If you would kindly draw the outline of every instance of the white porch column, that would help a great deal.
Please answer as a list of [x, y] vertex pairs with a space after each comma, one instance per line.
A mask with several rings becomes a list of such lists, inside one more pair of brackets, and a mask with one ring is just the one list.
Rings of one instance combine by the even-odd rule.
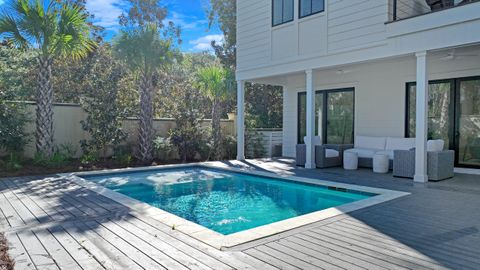
[[427, 51], [416, 52], [417, 65], [416, 72], [416, 145], [415, 168], [414, 182], [424, 183], [428, 182], [427, 169], [427, 151], [428, 117], [428, 88], [427, 57]]
[[306, 142], [305, 140], [306, 148], [306, 161], [305, 168], [312, 169], [316, 168], [315, 159], [314, 137], [315, 135], [315, 100], [314, 81], [313, 74], [312, 70], [306, 70], [306, 122]]
[[237, 137], [237, 160], [241, 161], [245, 160], [244, 150], [245, 148], [244, 144], [245, 136], [245, 105], [244, 101], [245, 91], [245, 81], [241, 80], [237, 82]]

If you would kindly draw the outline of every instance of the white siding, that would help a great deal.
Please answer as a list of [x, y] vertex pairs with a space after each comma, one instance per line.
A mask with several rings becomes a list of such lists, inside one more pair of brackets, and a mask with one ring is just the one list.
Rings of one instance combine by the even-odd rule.
[[294, 21], [274, 27], [271, 24], [271, 0], [237, 0], [237, 10], [238, 70], [245, 70], [272, 65], [282, 62], [290, 62], [308, 57], [323, 56], [342, 51], [357, 49], [385, 40], [385, 23], [388, 19], [388, 0], [325, 0], [325, 12], [298, 19], [298, 0], [295, 0]]
[[271, 9], [271, 1], [267, 0], [237, 0], [237, 64], [239, 69], [251, 66], [256, 66], [267, 63], [270, 58], [270, 51]]
[[385, 40], [385, 23], [388, 19], [388, 2], [378, 0], [374, 1], [356, 0], [329, 0], [328, 18], [328, 48], [329, 52], [333, 52], [341, 50], [364, 47], [370, 44]]
[[[342, 68], [348, 73], [339, 75], [336, 70], [323, 70], [315, 73], [315, 90], [321, 90], [351, 87], [355, 87], [355, 134], [360, 135], [387, 136], [404, 137], [406, 82], [415, 81], [415, 57], [403, 57], [379, 62], [354, 65]], [[297, 93], [305, 90], [305, 78], [303, 74], [289, 76], [284, 90], [283, 149], [283, 155], [289, 157], [295, 157], [295, 146], [297, 142]], [[429, 56], [429, 80], [461, 77], [476, 76], [480, 75], [480, 64], [476, 58], [461, 58], [451, 61], [440, 60], [444, 53]]]

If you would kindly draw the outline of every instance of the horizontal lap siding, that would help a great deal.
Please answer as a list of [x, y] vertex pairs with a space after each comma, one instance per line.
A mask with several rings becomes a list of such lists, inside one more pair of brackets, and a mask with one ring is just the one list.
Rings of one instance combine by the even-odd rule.
[[259, 1], [255, 0], [238, 0], [237, 4], [237, 64], [239, 69], [243, 69], [252, 66], [256, 66], [267, 63], [270, 59], [270, 31], [271, 25], [270, 18], [271, 8], [270, 1], [264, 0]]
[[385, 27], [384, 23], [388, 20], [388, 1], [354, 0], [346, 1], [339, 0], [335, 1], [330, 1], [328, 12], [328, 44], [329, 52], [334, 52], [340, 50], [345, 50], [368, 46], [385, 40]]

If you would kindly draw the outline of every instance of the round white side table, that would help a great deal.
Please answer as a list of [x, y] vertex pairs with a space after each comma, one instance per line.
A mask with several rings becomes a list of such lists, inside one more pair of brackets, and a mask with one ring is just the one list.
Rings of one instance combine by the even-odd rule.
[[345, 170], [357, 170], [358, 168], [358, 154], [356, 153], [348, 152], [344, 152], [343, 161], [343, 166]]
[[388, 155], [384, 154], [375, 154], [373, 158], [373, 171], [376, 173], [387, 173], [389, 170], [389, 159]]

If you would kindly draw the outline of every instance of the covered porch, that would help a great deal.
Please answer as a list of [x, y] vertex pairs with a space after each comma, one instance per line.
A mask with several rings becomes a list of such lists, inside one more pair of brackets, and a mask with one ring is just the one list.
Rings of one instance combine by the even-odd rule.
[[[295, 145], [301, 143], [306, 143], [306, 160], [305, 167], [309, 169], [315, 168], [315, 137], [320, 137], [323, 144], [354, 144], [356, 136], [374, 136], [402, 138], [406, 137], [415, 138], [415, 168], [414, 181], [424, 183], [428, 181], [427, 154], [427, 139], [442, 139], [445, 143], [444, 149], [455, 150], [455, 167], [480, 168], [480, 98], [480, 45], [471, 45], [431, 51], [420, 51], [415, 53], [347, 65], [329, 67], [328, 69], [309, 69], [294, 73], [278, 74], [263, 78], [253, 78], [249, 81], [283, 86], [284, 91], [283, 112], [283, 157], [295, 157]], [[238, 111], [237, 133], [238, 137], [237, 160], [244, 160], [244, 80], [238, 82]], [[334, 115], [342, 117], [342, 129], [335, 128], [339, 121]]]

